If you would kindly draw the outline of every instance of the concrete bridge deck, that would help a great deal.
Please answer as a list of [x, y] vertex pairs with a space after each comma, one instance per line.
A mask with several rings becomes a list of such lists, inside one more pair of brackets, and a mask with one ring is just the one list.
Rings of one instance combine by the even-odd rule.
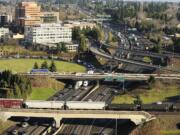
[[150, 76], [154, 76], [156, 80], [157, 79], [176, 80], [180, 80], [180, 74], [139, 74], [119, 73], [96, 73], [92, 74], [82, 73], [78, 73], [74, 74], [66, 73], [65, 74], [61, 73], [40, 74], [34, 73], [36, 74], [24, 74], [22, 75], [33, 76], [39, 76], [48, 75], [50, 77], [57, 79], [64, 79], [81, 80], [103, 80], [110, 79], [119, 81], [128, 80], [148, 80]]
[[41, 109], [0, 109], [0, 118], [6, 120], [11, 117], [13, 116], [16, 117], [20, 116], [29, 117], [37, 117], [50, 118], [54, 118], [54, 119], [56, 122], [56, 126], [59, 127], [61, 119], [66, 118], [84, 118], [103, 119], [129, 119], [137, 125], [141, 124], [145, 122], [151, 121], [154, 117], [148, 113], [143, 111], [115, 111], [97, 110], [59, 110]]

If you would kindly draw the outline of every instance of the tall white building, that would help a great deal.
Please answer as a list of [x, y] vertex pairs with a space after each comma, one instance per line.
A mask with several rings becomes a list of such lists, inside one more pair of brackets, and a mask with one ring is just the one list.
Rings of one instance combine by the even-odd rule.
[[42, 24], [34, 26], [29, 26], [25, 27], [25, 39], [27, 42], [41, 44], [54, 44], [62, 42], [64, 42], [68, 43], [72, 41], [72, 29], [67, 27], [62, 26], [62, 24], [58, 23], [49, 23], [45, 24]]
[[0, 28], [0, 38], [8, 38], [10, 33], [9, 34], [9, 29], [7, 28], [2, 28], [4, 27]]

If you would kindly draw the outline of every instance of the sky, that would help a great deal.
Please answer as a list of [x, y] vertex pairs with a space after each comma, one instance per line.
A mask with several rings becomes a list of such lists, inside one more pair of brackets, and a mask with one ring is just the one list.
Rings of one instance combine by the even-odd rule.
[[159, 2], [157, 1], [162, 2], [180, 2], [180, 0], [123, 0], [126, 1], [150, 1]]

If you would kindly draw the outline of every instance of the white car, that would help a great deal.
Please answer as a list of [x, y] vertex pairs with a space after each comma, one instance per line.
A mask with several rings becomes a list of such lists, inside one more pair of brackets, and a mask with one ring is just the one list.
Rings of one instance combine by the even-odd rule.
[[27, 122], [24, 122], [20, 125], [25, 128], [26, 127], [29, 125]]

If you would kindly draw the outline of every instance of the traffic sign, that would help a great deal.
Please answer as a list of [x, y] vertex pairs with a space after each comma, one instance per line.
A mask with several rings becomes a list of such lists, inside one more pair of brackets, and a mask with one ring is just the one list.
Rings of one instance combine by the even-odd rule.
[[117, 82], [123, 82], [125, 80], [123, 76], [118, 76], [116, 79]]
[[111, 76], [107, 76], [106, 78], [105, 76], [105, 81], [113, 81], [113, 77]]

